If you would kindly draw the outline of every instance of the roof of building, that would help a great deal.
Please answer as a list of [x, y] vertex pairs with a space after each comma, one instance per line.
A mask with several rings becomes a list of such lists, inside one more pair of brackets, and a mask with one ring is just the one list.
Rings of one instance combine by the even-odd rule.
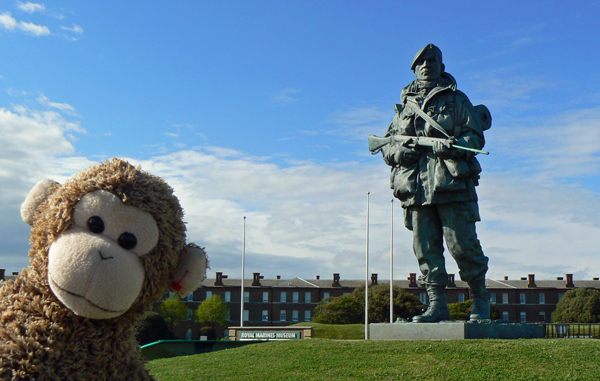
[[[533, 280], [535, 287], [530, 287], [529, 279], [510, 280], [506, 279], [500, 280], [486, 279], [486, 285], [488, 289], [563, 289], [567, 290], [574, 287], [567, 287], [567, 280], [560, 279], [554, 280]], [[305, 279], [297, 277], [290, 279], [259, 279], [260, 287], [267, 288], [335, 288], [333, 279]], [[576, 288], [591, 288], [600, 289], [600, 280], [573, 280], [573, 286]], [[366, 280], [354, 279], [340, 279], [338, 288], [355, 288], [363, 286]], [[240, 279], [232, 279], [227, 278], [222, 279], [223, 287], [240, 287], [241, 283]], [[409, 288], [410, 282], [409, 278], [394, 280], [394, 285], [403, 288]], [[202, 282], [201, 287], [215, 287], [216, 278], [207, 278]], [[456, 288], [468, 288], [468, 283], [460, 280], [455, 280]], [[244, 287], [252, 288], [253, 279], [244, 279]], [[389, 280], [379, 279], [378, 284], [389, 284]]]

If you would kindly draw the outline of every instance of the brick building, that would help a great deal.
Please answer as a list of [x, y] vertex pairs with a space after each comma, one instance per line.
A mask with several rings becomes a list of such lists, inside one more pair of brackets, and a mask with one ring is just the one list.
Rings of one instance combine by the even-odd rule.
[[[365, 285], [365, 280], [344, 280], [336, 272], [331, 279], [322, 279], [318, 276], [309, 280], [300, 278], [282, 279], [279, 275], [274, 279], [266, 279], [259, 273], [253, 273], [253, 279], [244, 280], [244, 326], [282, 326], [311, 321], [317, 303], [330, 296], [339, 296], [350, 293], [356, 288]], [[527, 322], [531, 323], [550, 322], [551, 315], [563, 294], [569, 290], [576, 288], [600, 289], [600, 279], [584, 280], [574, 280], [572, 273], [554, 280], [536, 280], [534, 274], [513, 281], [505, 277], [501, 280], [486, 279], [486, 284], [492, 301], [501, 314], [501, 320], [509, 322]], [[231, 325], [240, 325], [241, 279], [230, 279], [220, 272], [216, 272], [215, 277], [204, 280], [199, 288], [182, 299], [188, 307], [188, 319], [178, 324], [175, 329], [176, 335], [181, 338], [198, 339], [201, 326], [193, 321], [193, 313], [204, 300], [214, 294], [221, 296], [229, 310], [229, 320]], [[446, 291], [448, 303], [454, 303], [469, 300], [468, 284], [456, 279], [451, 273]], [[426, 290], [417, 283], [417, 274], [411, 273], [406, 279], [394, 280], [395, 285], [419, 297], [423, 305], [428, 303]], [[18, 272], [7, 276], [4, 269], [0, 269], [0, 281], [17, 278]], [[372, 274], [370, 284], [389, 284], [389, 281], [378, 281], [378, 274]]]
[[[274, 279], [266, 279], [259, 273], [254, 273], [252, 280], [248, 279], [244, 280], [244, 326], [281, 326], [310, 321], [314, 314], [314, 310], [318, 302], [330, 296], [339, 296], [350, 293], [356, 288], [365, 285], [365, 280], [343, 280], [338, 273], [334, 273], [332, 279], [322, 279], [318, 276], [314, 279], [307, 280], [302, 278], [282, 279], [278, 276]], [[510, 281], [507, 276], [502, 280], [487, 279], [486, 284], [490, 294], [490, 300], [500, 312], [501, 320], [509, 322], [527, 322], [531, 323], [550, 322], [550, 317], [562, 295], [569, 290], [578, 287], [600, 289], [600, 279], [576, 281], [571, 273], [553, 280], [535, 280], [535, 275], [531, 274], [526, 277]], [[230, 279], [220, 272], [216, 272], [215, 278], [207, 278], [198, 289], [186, 297], [183, 301], [190, 307], [190, 316], [202, 301], [214, 294], [220, 295], [229, 309], [229, 320], [231, 325], [240, 325], [241, 279]], [[462, 302], [470, 298], [468, 286], [465, 282], [456, 279], [451, 273], [446, 291], [448, 303]], [[393, 281], [395, 285], [419, 297], [423, 305], [428, 303], [426, 289], [417, 283], [417, 275], [413, 272], [405, 279]], [[199, 334], [199, 325], [191, 320], [179, 324], [175, 331], [178, 336], [196, 338]], [[389, 284], [389, 281], [378, 281], [378, 274], [372, 274], [370, 284]]]

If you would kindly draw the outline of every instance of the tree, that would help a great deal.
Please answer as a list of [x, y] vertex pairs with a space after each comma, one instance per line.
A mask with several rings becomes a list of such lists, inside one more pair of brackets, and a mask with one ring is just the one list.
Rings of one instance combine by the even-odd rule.
[[177, 294], [173, 294], [173, 295], [166, 299], [162, 301], [158, 308], [160, 314], [164, 319], [168, 325], [171, 332], [173, 332], [173, 328], [178, 324], [178, 322], [187, 318], [188, 307], [182, 302], [180, 298]]
[[324, 324], [356, 324], [361, 323], [364, 319], [364, 300], [362, 304], [352, 294], [335, 297], [329, 297], [319, 302], [315, 309], [315, 314], [313, 321]]
[[228, 312], [228, 308], [219, 295], [213, 294], [212, 296], [202, 302], [199, 307], [195, 312], [195, 320], [203, 324], [207, 324], [222, 336], [222, 333], [228, 324], [227, 316]]
[[593, 289], [578, 288], [566, 292], [558, 303], [555, 310], [552, 314], [552, 321], [556, 323], [598, 323], [600, 320], [600, 291]]
[[[467, 301], [455, 303], [452, 303], [448, 305], [451, 315], [451, 320], [456, 321], [467, 321], [470, 319], [470, 315], [472, 304], [472, 300], [467, 300]], [[497, 308], [494, 304], [490, 304], [490, 320], [496, 320], [500, 319], [500, 314]]]
[[137, 342], [141, 345], [152, 343], [157, 341], [174, 339], [175, 337], [172, 332], [169, 331], [169, 328], [163, 317], [159, 313], [148, 311], [140, 319], [135, 325], [134, 330]]
[[[316, 307], [314, 321], [319, 323], [334, 324], [355, 324], [364, 322], [364, 287], [359, 287], [350, 294], [334, 298], [328, 298], [320, 302]], [[389, 285], [382, 284], [369, 287], [369, 322], [385, 322], [389, 321]], [[398, 317], [407, 319], [419, 313], [423, 307], [418, 298], [399, 287], [394, 287], [393, 291], [394, 305], [394, 319]]]

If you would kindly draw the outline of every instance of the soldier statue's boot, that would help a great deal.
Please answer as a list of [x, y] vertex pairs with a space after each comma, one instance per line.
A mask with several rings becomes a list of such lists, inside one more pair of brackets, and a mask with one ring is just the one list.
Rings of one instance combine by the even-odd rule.
[[414, 316], [412, 321], [416, 323], [433, 323], [450, 320], [450, 312], [447, 305], [444, 287], [436, 286], [427, 286], [427, 290], [429, 298], [429, 305], [426, 311], [422, 315]]
[[485, 286], [485, 282], [480, 284], [470, 284], [472, 303], [472, 307], [470, 315], [470, 322], [490, 322], [490, 309], [489, 294]]

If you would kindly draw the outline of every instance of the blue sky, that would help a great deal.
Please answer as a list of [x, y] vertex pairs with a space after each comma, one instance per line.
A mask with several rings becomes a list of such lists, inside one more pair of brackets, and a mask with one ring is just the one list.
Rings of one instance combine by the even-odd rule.
[[[164, 178], [173, 186], [186, 211], [190, 240], [207, 247], [213, 270], [240, 277], [243, 216], [247, 216], [247, 272], [260, 272], [267, 277], [329, 277], [336, 271], [345, 279], [364, 277], [366, 194], [371, 191], [371, 271], [388, 278], [390, 198], [388, 171], [380, 156], [371, 156], [366, 147], [367, 134], [383, 134], [390, 122], [402, 88], [414, 78], [409, 66], [415, 53], [429, 42], [443, 49], [445, 66], [474, 104], [486, 103], [493, 116], [493, 128], [486, 132], [486, 149], [492, 153], [480, 159], [484, 171], [479, 189], [482, 220], [477, 229], [490, 263], [489, 278], [520, 277], [534, 272], [539, 280], [574, 273], [577, 280], [600, 276], [600, 190], [600, 94], [598, 2], [469, 2], [427, 2], [427, 9], [412, 1], [304, 1], [50, 2], [0, 1], [0, 45], [5, 57], [0, 63], [0, 266], [16, 272], [28, 265], [28, 228], [20, 219], [19, 206], [34, 183], [48, 176], [61, 182], [93, 163], [115, 156], [123, 157]], [[402, 227], [402, 209], [395, 203], [395, 273], [400, 278], [418, 270], [411, 248], [411, 234]], [[458, 272], [451, 257], [447, 261], [449, 272]]]

